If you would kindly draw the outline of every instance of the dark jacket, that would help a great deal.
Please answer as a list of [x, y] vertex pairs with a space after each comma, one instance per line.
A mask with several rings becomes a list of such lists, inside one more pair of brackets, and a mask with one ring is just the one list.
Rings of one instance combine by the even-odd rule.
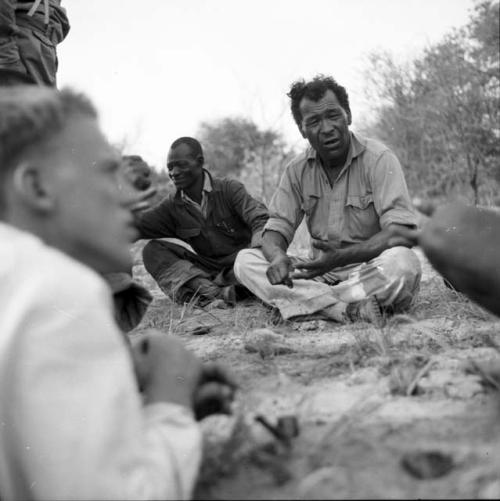
[[266, 206], [249, 195], [243, 184], [235, 180], [224, 178], [212, 178], [209, 173], [205, 171], [212, 181], [212, 191], [208, 193], [207, 212], [206, 218], [194, 207], [184, 202], [179, 191], [174, 194], [170, 195], [156, 206], [139, 215], [137, 223], [142, 238], [151, 239], [169, 237], [176, 237], [190, 244], [197, 253], [206, 257], [234, 260], [237, 252], [244, 248], [251, 247], [256, 247], [260, 245], [262, 230], [268, 219], [268, 212]]

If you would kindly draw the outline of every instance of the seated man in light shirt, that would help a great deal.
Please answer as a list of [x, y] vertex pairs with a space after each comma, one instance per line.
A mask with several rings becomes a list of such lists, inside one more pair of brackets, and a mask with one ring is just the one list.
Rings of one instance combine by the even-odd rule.
[[200, 362], [173, 337], [153, 331], [138, 341], [131, 355], [113, 316], [112, 293], [101, 275], [130, 269], [129, 245], [138, 237], [130, 207], [135, 204], [133, 190], [120, 190], [118, 181], [121, 159], [101, 133], [93, 106], [85, 97], [68, 90], [60, 92], [46, 87], [20, 86], [0, 90], [0, 499], [189, 499], [200, 463], [201, 436], [193, 414], [210, 378]]
[[[398, 227], [414, 228], [417, 222], [399, 161], [389, 148], [377, 141], [350, 132], [351, 113], [347, 91], [332, 78], [320, 75], [308, 82], [300, 81], [293, 83], [289, 94], [292, 114], [303, 137], [309, 141], [309, 147], [289, 164], [271, 201], [269, 209], [270, 217], [264, 229], [262, 249], [244, 249], [238, 254], [234, 267], [236, 278], [262, 300], [279, 309], [283, 318], [301, 319], [316, 316], [342, 323], [363, 320], [382, 325], [385, 313], [405, 310], [410, 306], [419, 286], [421, 271], [418, 257], [405, 246], [390, 247], [389, 238]], [[287, 250], [304, 215], [312, 242], [309, 259], [298, 259], [287, 254]]]

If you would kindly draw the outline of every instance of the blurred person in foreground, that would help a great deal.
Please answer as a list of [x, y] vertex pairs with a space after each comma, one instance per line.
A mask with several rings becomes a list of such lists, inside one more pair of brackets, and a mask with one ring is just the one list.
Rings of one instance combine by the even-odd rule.
[[201, 144], [195, 138], [181, 137], [173, 142], [168, 153], [167, 168], [176, 188], [176, 192], [169, 195], [153, 208], [137, 213], [136, 223], [142, 238], [153, 239], [143, 248], [143, 259], [145, 268], [153, 277], [163, 292], [180, 303], [194, 301], [201, 306], [218, 303], [222, 307], [233, 306], [237, 300], [247, 297], [250, 293], [239, 284], [234, 275], [233, 266], [236, 255], [243, 248], [259, 246], [261, 242], [261, 234], [268, 217], [267, 209], [264, 204], [251, 197], [241, 182], [232, 179], [213, 177], [204, 167], [204, 158]]
[[140, 201], [125, 198], [117, 183], [122, 160], [100, 132], [95, 109], [87, 99], [66, 89], [61, 92], [45, 87], [23, 86], [0, 89], [0, 353], [0, 499], [189, 499], [198, 469], [201, 449], [200, 432], [192, 411], [203, 417], [203, 400], [212, 389], [232, 391], [231, 383], [215, 368], [206, 368], [175, 339], [157, 332], [146, 333], [130, 352], [113, 318], [111, 293], [101, 274], [130, 269], [129, 244], [138, 237], [130, 208]]
[[[383, 324], [383, 313], [407, 310], [418, 290], [421, 273], [420, 263], [412, 250], [403, 246], [391, 247], [388, 239], [399, 226], [414, 228], [418, 221], [411, 203], [400, 163], [392, 151], [380, 142], [350, 132], [351, 113], [347, 91], [332, 78], [320, 75], [309, 81], [296, 81], [289, 92], [292, 114], [303, 137], [308, 140], [310, 147], [289, 164], [271, 201], [269, 220], [264, 229], [262, 249], [241, 250], [235, 262], [235, 273], [240, 282], [265, 302], [279, 309], [284, 319], [324, 318], [343, 323], [360, 320], [370, 321], [378, 325]], [[287, 250], [304, 215], [312, 242], [309, 259], [300, 259], [287, 255]]]
[[63, 41], [69, 32], [70, 28], [65, 9], [61, 6], [61, 0], [0, 0], [0, 87], [13, 81], [41, 85], [56, 86], [56, 74], [58, 65], [57, 52], [57, 45]]
[[[116, 272], [103, 274], [113, 293], [115, 319], [122, 330], [126, 333], [138, 326], [145, 314], [152, 300], [151, 294], [138, 281], [133, 279], [132, 266], [128, 272]], [[151, 186], [151, 169], [140, 155], [123, 155], [122, 160], [120, 187], [122, 191], [134, 191], [141, 192], [138, 201], [130, 208], [134, 213], [149, 207], [149, 200], [156, 194], [156, 189]], [[134, 198], [133, 194], [129, 195]]]
[[456, 290], [465, 294], [474, 301], [500, 317], [500, 213], [494, 209], [465, 206], [459, 203], [439, 207], [421, 231], [402, 228], [392, 237], [391, 243], [395, 245], [420, 245], [431, 263]]

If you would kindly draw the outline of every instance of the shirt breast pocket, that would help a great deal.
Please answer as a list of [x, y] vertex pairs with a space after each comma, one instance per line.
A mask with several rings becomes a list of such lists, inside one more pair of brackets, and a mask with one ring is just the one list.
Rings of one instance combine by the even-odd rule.
[[221, 219], [214, 224], [217, 230], [227, 235], [231, 236], [235, 236], [238, 231], [239, 227], [240, 226], [235, 218], [230, 216], [231, 217], [226, 217]]
[[346, 228], [350, 238], [354, 241], [363, 241], [368, 239], [380, 231], [379, 219], [375, 210], [373, 197], [372, 193], [361, 196], [348, 196], [345, 207], [345, 218]]

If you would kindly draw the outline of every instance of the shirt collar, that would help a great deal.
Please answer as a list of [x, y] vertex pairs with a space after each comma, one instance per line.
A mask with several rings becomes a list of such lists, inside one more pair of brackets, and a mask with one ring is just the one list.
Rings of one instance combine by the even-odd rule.
[[[202, 197], [203, 197], [205, 193], [209, 193], [212, 192], [213, 188], [212, 181], [210, 176], [204, 169], [203, 173], [204, 177], [204, 182], [202, 190]], [[181, 191], [181, 197], [183, 200], [188, 199], [190, 199], [188, 195], [182, 190]]]

